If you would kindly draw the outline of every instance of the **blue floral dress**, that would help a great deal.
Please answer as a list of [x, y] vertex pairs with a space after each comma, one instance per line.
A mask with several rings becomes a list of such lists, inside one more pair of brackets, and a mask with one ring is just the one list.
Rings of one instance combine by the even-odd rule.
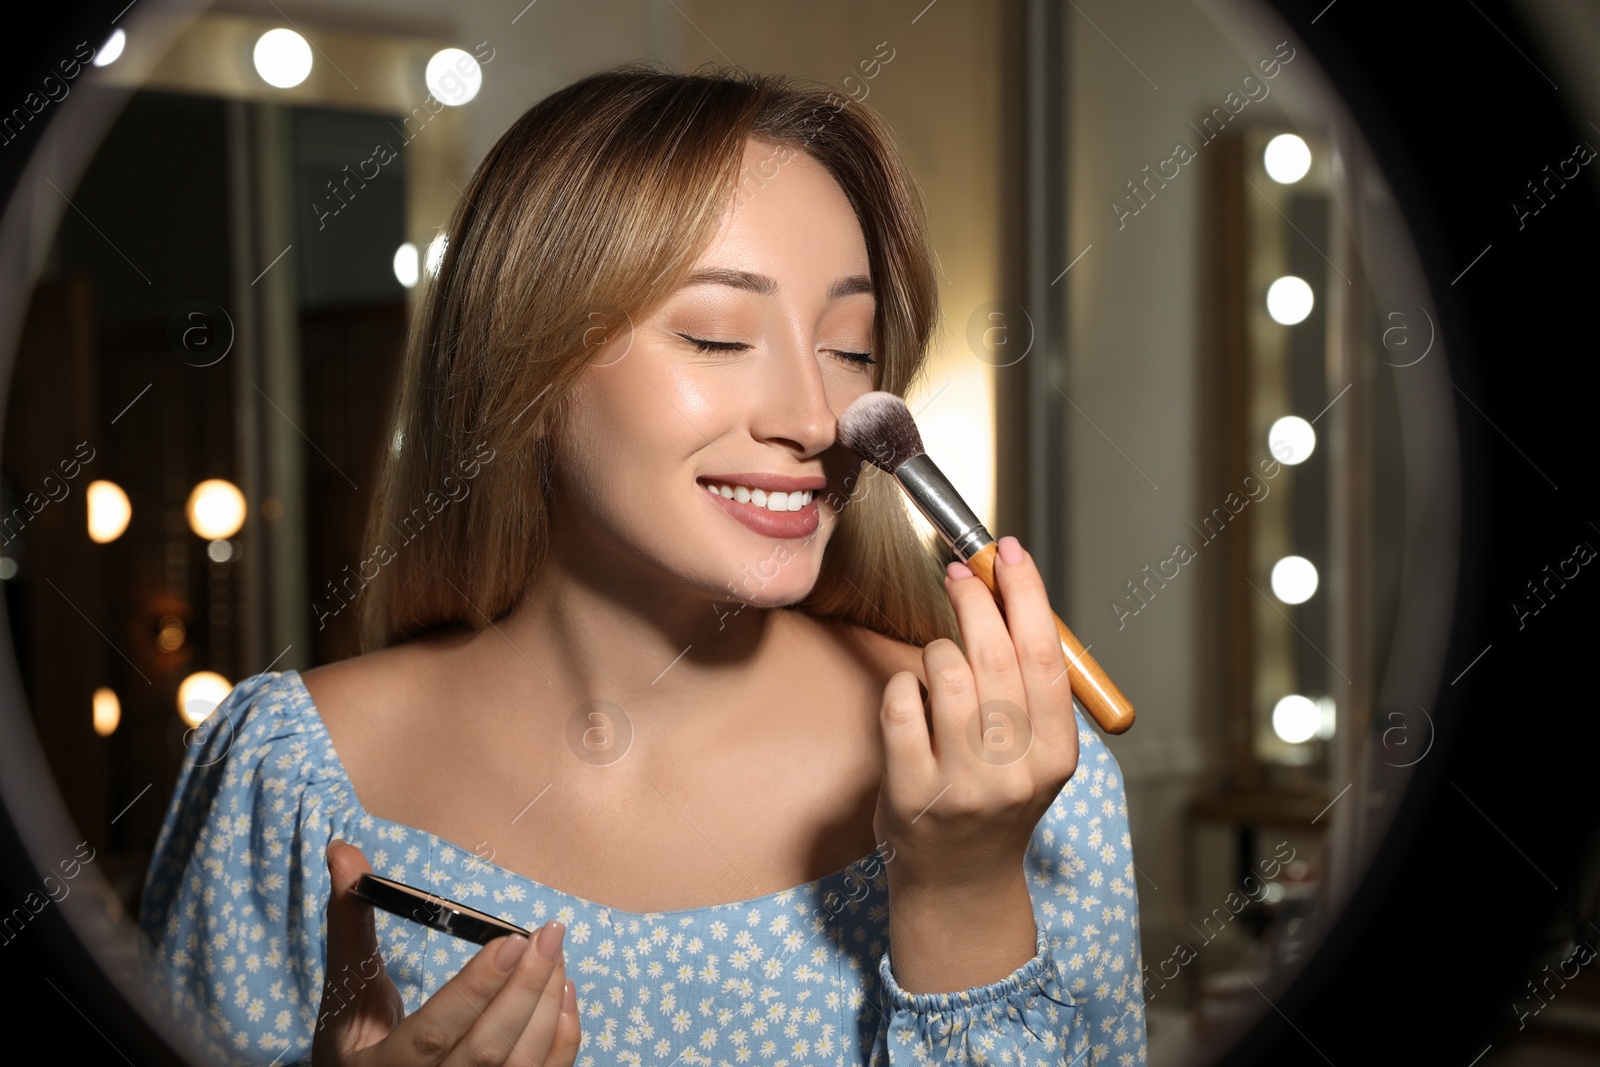
[[[376, 872], [533, 929], [551, 918], [565, 923], [567, 974], [575, 982], [582, 1021], [581, 1067], [754, 1064], [769, 1067], [983, 1063], [1018, 1065], [1133, 1064], [1146, 1060], [1137, 900], [1124, 790], [1116, 762], [1080, 714], [1080, 767], [1035, 829], [1025, 863], [1038, 931], [1036, 956], [1001, 981], [959, 992], [908, 994], [894, 980], [888, 948], [888, 872], [876, 854], [809, 884], [734, 903], [645, 915], [625, 912], [532, 882], [430, 833], [375, 817], [362, 808], [300, 675], [292, 670], [247, 677], [222, 701], [187, 758], [154, 851], [140, 913], [142, 959], [153, 995], [211, 1064], [308, 1063], [324, 982], [328, 842], [339, 837], [360, 847]], [[479, 946], [378, 910], [375, 927], [386, 970], [412, 1013], [476, 953]]]

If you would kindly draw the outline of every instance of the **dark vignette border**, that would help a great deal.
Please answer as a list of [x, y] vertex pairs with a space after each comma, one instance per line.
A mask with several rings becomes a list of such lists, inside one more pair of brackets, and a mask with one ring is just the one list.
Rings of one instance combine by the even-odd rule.
[[[1587, 678], [1587, 593], [1552, 601], [1535, 633], [1518, 632], [1508, 603], [1570, 532], [1600, 520], [1592, 463], [1581, 436], [1594, 425], [1586, 366], [1598, 347], [1580, 319], [1599, 293], [1600, 201], [1594, 176], [1576, 181], [1521, 231], [1510, 205], [1527, 182], [1581, 139], [1600, 146], [1599, 115], [1582, 115], [1511, 6], [1497, 0], [1461, 5], [1269, 0], [1340, 90], [1409, 222], [1451, 353], [1456, 384], [1481, 410], [1457, 400], [1463, 470], [1460, 604], [1447, 660], [1456, 670], [1491, 649], [1458, 686], [1441, 676], [1438, 720], [1455, 724], [1416, 775], [1366, 877], [1317, 954], [1223, 1062], [1229, 1065], [1413, 1061], [1468, 1066], [1489, 1046], [1502, 1049], [1517, 1036], [1509, 1004], [1522, 989], [1547, 926], [1572, 903], [1600, 820], [1600, 798], [1594, 787], [1600, 728]], [[14, 1026], [83, 1039], [72, 1056], [118, 1063], [91, 1025], [136, 1063], [183, 1063], [123, 1000], [55, 909], [46, 908], [31, 936], [6, 949]], [[99, 39], [127, 2], [34, 3], [5, 16], [14, 51], [0, 71], [0, 99], [20, 99], [79, 39]], [[19, 899], [36, 885], [32, 863], [8, 817], [0, 820], [0, 891]], [[46, 123], [41, 120], [0, 154], [0, 192], [8, 198]], [[1533, 476], [1519, 448], [1535, 458], [1559, 491]], [[1515, 839], [1515, 848], [1487, 823], [1485, 814]], [[6, 656], [7, 691], [20, 692]]]

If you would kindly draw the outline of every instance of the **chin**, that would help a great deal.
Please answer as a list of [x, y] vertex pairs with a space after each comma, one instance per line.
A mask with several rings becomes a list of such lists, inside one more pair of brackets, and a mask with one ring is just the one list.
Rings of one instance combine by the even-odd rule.
[[743, 604], [759, 608], [789, 607], [805, 599], [814, 587], [814, 579], [805, 582], [797, 581], [786, 575], [774, 580], [762, 583], [743, 575], [738, 579], [729, 581], [725, 587], [729, 596]]
[[726, 581], [724, 587], [732, 598], [750, 606], [764, 608], [788, 606], [799, 602], [809, 595], [818, 577], [818, 568], [801, 559], [806, 549], [785, 543], [780, 544], [771, 554], [741, 565], [738, 573]]

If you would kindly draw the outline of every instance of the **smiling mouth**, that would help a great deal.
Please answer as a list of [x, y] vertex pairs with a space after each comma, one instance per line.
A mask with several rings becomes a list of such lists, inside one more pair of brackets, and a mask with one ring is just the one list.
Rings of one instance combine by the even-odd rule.
[[811, 489], [788, 491], [770, 491], [741, 484], [701, 480], [700, 484], [711, 494], [743, 504], [748, 504], [777, 513], [798, 512], [811, 503], [815, 492]]
[[716, 476], [697, 480], [702, 492], [711, 498], [710, 503], [742, 526], [763, 537], [787, 540], [813, 537], [821, 528], [821, 502], [814, 499], [818, 489], [826, 487], [824, 478], [803, 479], [780, 475], [748, 475], [771, 484], [787, 482], [789, 486], [810, 481], [819, 485], [778, 490], [725, 481]]

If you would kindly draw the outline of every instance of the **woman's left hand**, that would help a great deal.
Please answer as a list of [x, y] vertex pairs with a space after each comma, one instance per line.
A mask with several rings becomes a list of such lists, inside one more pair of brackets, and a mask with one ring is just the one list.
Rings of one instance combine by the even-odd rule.
[[906, 670], [892, 676], [885, 687], [880, 716], [886, 763], [874, 820], [875, 840], [888, 843], [891, 926], [898, 904], [919, 914], [901, 925], [904, 930], [933, 929], [933, 916], [969, 924], [971, 908], [1001, 898], [1013, 912], [1008, 930], [1032, 929], [1022, 865], [1033, 829], [1077, 768], [1078, 734], [1065, 657], [1043, 581], [1030, 555], [1011, 536], [1001, 539], [994, 570], [1005, 616], [988, 588], [962, 563], [950, 563], [945, 581], [968, 653], [951, 640], [939, 638], [922, 649], [929, 694], [926, 718], [917, 677]]

